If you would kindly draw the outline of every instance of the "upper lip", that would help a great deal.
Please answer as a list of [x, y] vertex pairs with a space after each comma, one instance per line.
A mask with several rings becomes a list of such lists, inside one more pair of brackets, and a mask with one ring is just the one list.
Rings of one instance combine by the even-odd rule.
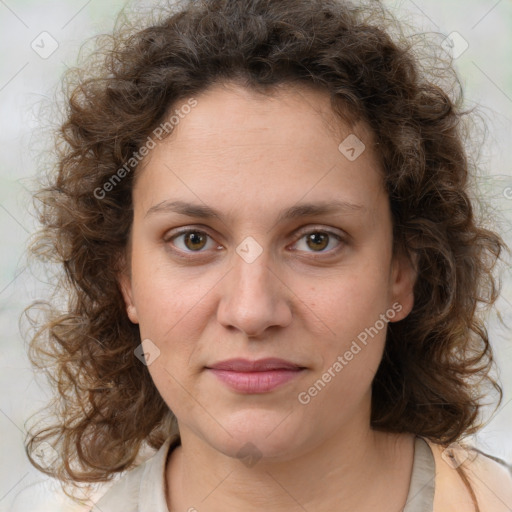
[[251, 360], [240, 358], [235, 358], [233, 359], [227, 360], [216, 363], [206, 367], [210, 369], [225, 370], [237, 372], [259, 372], [275, 370], [298, 370], [304, 368], [289, 361], [277, 358], [267, 358], [256, 360]]

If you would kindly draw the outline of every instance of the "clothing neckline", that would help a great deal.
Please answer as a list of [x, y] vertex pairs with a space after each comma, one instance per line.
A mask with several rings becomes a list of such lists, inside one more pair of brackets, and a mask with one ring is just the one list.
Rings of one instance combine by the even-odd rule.
[[[435, 489], [435, 461], [431, 448], [423, 438], [416, 436], [414, 446], [413, 464], [410, 483], [405, 507], [402, 512], [432, 512]], [[162, 464], [159, 465], [159, 470], [163, 476], [164, 481], [160, 493], [163, 491], [163, 507], [161, 511], [158, 508], [156, 512], [169, 512], [166, 502], [166, 493], [167, 487], [165, 471], [166, 463], [173, 449], [180, 444], [179, 438], [169, 438], [163, 447], [162, 456]], [[141, 502], [144, 503], [144, 498], [141, 493]], [[141, 512], [146, 512], [146, 508], [141, 508]], [[159, 480], [155, 479], [152, 481], [156, 482]], [[148, 507], [147, 512], [151, 512]], [[154, 488], [152, 492], [157, 491]]]
[[433, 508], [435, 489], [435, 461], [433, 453], [429, 445], [423, 438], [416, 436], [415, 439], [414, 450], [413, 465], [408, 494], [403, 512], [432, 512]]
[[[179, 437], [172, 436], [167, 439], [153, 456], [144, 463], [133, 470], [113, 486], [97, 504], [102, 511], [111, 512], [169, 512], [166, 498], [167, 492], [166, 467], [168, 458], [172, 452], [180, 443]], [[415, 436], [413, 463], [410, 483], [405, 507], [402, 512], [432, 512], [435, 488], [435, 461], [431, 448], [423, 438]], [[137, 508], [128, 508], [124, 502], [131, 494]], [[195, 506], [192, 502], [191, 507]]]

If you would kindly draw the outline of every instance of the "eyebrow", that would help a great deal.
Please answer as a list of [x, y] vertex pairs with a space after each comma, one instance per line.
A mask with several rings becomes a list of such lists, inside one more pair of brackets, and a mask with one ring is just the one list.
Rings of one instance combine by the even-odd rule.
[[[332, 201], [323, 201], [312, 203], [303, 203], [294, 205], [282, 211], [278, 217], [277, 222], [310, 216], [317, 216], [335, 213], [349, 213], [359, 211], [363, 212], [367, 210], [365, 206], [360, 204], [356, 204], [341, 200], [334, 200]], [[215, 218], [223, 222], [223, 217], [222, 213], [206, 205], [188, 203], [183, 201], [171, 201], [165, 200], [149, 208], [144, 217], [159, 213], [176, 213], [187, 216], [204, 219], [210, 219]]]

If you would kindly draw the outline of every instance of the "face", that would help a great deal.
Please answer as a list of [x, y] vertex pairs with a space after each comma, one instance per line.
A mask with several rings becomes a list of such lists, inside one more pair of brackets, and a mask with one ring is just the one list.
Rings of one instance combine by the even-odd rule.
[[182, 117], [170, 137], [157, 143], [145, 160], [133, 190], [134, 213], [130, 249], [130, 268], [120, 279], [130, 320], [139, 324], [149, 371], [159, 392], [178, 419], [181, 434], [232, 457], [249, 442], [264, 456], [284, 459], [311, 450], [327, 438], [369, 428], [371, 385], [383, 353], [387, 323], [403, 319], [412, 308], [414, 272], [405, 259], [392, 259], [392, 223], [388, 199], [382, 183], [382, 173], [373, 150], [371, 131], [362, 123], [351, 128], [333, 117], [327, 92], [304, 88], [285, 87], [271, 96], [264, 96], [232, 84], [217, 85], [195, 98], [198, 104]]

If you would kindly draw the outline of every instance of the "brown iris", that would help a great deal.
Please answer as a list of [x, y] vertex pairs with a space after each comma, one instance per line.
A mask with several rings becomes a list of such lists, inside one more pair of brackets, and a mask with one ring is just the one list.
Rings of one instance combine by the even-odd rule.
[[[198, 232], [190, 232], [184, 234], [184, 242], [188, 249], [193, 250], [198, 250], [203, 248], [206, 242], [206, 235]], [[189, 244], [190, 241], [190, 246]]]
[[328, 245], [329, 235], [325, 233], [318, 232], [316, 233], [312, 233], [307, 236], [307, 243], [310, 248], [314, 249], [318, 249], [322, 250]]

